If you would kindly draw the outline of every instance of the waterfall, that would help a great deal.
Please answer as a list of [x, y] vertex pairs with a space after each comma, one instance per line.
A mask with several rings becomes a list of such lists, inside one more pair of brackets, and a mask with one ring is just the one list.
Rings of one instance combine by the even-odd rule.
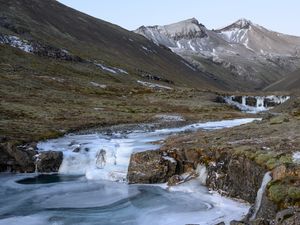
[[[266, 111], [273, 108], [274, 107], [268, 107], [267, 103], [272, 103], [272, 105], [279, 105], [285, 102], [290, 99], [290, 96], [277, 96], [272, 95], [268, 96], [223, 96], [224, 101], [228, 104], [234, 106], [238, 108], [242, 111], [249, 113], [257, 113], [261, 112]], [[247, 99], [249, 98], [254, 98], [256, 102], [254, 106], [247, 105]], [[243, 98], [241, 103], [235, 100], [235, 97], [239, 97]]]
[[197, 175], [198, 173], [198, 178], [200, 182], [202, 185], [206, 185], [206, 182], [208, 174], [206, 166], [201, 164], [198, 164], [197, 168], [196, 169]]
[[34, 159], [35, 169], [35, 173], [38, 174], [38, 164], [41, 159], [40, 158], [40, 154], [39, 153], [37, 154], [33, 157]]
[[246, 106], [246, 96], [242, 96], [242, 105]]
[[264, 108], [264, 97], [256, 97], [256, 108], [260, 109]]
[[264, 176], [262, 181], [261, 186], [258, 191], [257, 194], [254, 206], [254, 211], [251, 217], [250, 216], [250, 220], [254, 220], [255, 219], [258, 212], [261, 206], [262, 198], [268, 183], [272, 180], [271, 173], [272, 172], [267, 172]]

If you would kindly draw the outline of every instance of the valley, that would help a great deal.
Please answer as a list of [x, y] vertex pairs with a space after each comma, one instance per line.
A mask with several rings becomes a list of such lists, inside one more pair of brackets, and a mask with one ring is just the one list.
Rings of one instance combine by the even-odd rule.
[[138, 225], [147, 224], [268, 225], [298, 225], [300, 220], [300, 135], [300, 94], [299, 89], [300, 69], [300, 37], [275, 32], [246, 19], [241, 19], [220, 29], [209, 29], [195, 18], [167, 25], [142, 26], [133, 31], [80, 12], [54, 0], [0, 0], [0, 189], [0, 224], [72, 225], [79, 224], [119, 224]]

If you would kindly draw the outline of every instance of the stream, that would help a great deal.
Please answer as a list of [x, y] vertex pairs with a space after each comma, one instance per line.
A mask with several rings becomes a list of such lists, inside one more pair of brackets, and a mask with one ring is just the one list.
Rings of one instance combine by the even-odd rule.
[[[208, 191], [206, 187], [201, 184], [201, 177], [170, 188], [166, 184], [150, 185], [129, 185], [125, 182], [131, 154], [137, 152], [158, 149], [161, 145], [161, 141], [172, 135], [185, 132], [193, 132], [199, 130], [209, 130], [229, 128], [252, 122], [257, 119], [247, 118], [194, 124], [176, 128], [170, 128], [147, 131], [143, 129], [126, 132], [118, 132], [107, 135], [102, 133], [70, 134], [60, 138], [38, 143], [39, 151], [55, 150], [63, 152], [64, 158], [58, 174], [0, 174], [0, 225], [117, 225], [121, 224], [130, 225], [169, 225], [202, 224], [213, 225], [223, 221], [227, 224], [232, 220], [238, 220], [248, 213], [250, 205], [238, 201], [223, 197], [216, 193]], [[105, 152], [105, 160], [99, 163], [99, 155], [100, 151]]]

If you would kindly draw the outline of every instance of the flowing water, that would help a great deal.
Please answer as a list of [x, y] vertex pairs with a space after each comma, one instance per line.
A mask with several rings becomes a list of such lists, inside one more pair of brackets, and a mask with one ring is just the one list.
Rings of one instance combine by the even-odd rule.
[[268, 183], [272, 180], [271, 173], [272, 172], [267, 172], [264, 176], [262, 181], [261, 186], [258, 191], [257, 194], [255, 203], [254, 207], [254, 211], [253, 214], [250, 219], [253, 220], [256, 218], [257, 213], [258, 213], [261, 206], [262, 199], [266, 189]]
[[159, 149], [159, 142], [176, 133], [191, 131], [202, 129], [210, 130], [236, 126], [251, 122], [256, 119], [238, 119], [224, 121], [204, 123], [199, 123], [178, 128], [162, 129], [153, 131], [137, 130], [125, 134], [117, 133], [110, 135], [105, 135], [98, 133], [79, 135], [67, 135], [61, 138], [39, 143], [38, 147], [40, 151], [55, 150], [64, 152], [64, 159], [58, 174], [41, 175], [31, 174], [1, 174], [0, 179], [0, 225], [76, 225], [116, 225], [122, 224], [131, 225], [158, 224], [156, 225], [215, 224], [224, 221], [228, 223], [232, 220], [241, 219], [248, 211], [250, 205], [222, 197], [215, 193], [210, 193], [204, 186], [206, 173], [203, 169], [199, 178], [169, 189], [166, 185], [130, 185], [126, 184], [127, 171], [131, 153]]

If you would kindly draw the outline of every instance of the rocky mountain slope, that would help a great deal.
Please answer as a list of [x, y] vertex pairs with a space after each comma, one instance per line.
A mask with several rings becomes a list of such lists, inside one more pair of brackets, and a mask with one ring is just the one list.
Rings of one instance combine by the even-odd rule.
[[[84, 14], [65, 6], [54, 0], [39, 1], [35, 0], [27, 0], [23, 1], [17, 0], [8, 1], [0, 0], [0, 37], [1, 49], [3, 49], [3, 45], [15, 47], [25, 52], [24, 57], [34, 54], [35, 55], [68, 61], [85, 63], [93, 70], [115, 75], [119, 73], [117, 70], [120, 69], [127, 72], [129, 76], [123, 76], [122, 82], [135, 83], [139, 79], [149, 80], [149, 77], [156, 77], [158, 82], [162, 80], [181, 86], [190, 86], [205, 87], [214, 86], [208, 77], [203, 73], [196, 71], [192, 68], [181, 58], [164, 48], [159, 47], [139, 36], [117, 26]], [[117, 68], [115, 72], [109, 68]]]
[[283, 91], [287, 90], [294, 91], [299, 91], [300, 83], [300, 69], [297, 69], [297, 70], [289, 74], [282, 79], [276, 82], [265, 88], [266, 91]]
[[155, 43], [167, 46], [174, 52], [181, 56], [197, 67], [201, 70], [210, 73], [212, 77], [225, 85], [228, 89], [235, 90], [250, 90], [261, 89], [272, 83], [277, 81], [300, 66], [300, 38], [282, 34], [268, 30], [245, 19], [241, 19], [226, 27], [218, 30], [209, 30], [195, 18], [164, 26], [152, 26], [148, 27], [142, 26], [135, 31], [151, 40]]
[[[230, 108], [212, 102], [214, 94], [206, 90], [221, 87], [206, 74], [195, 70], [189, 63], [165, 47], [156, 45], [152, 42], [141, 36], [104, 21], [94, 18], [65, 6], [54, 0], [0, 0], [0, 171], [5, 171], [12, 167], [16, 171], [33, 171], [32, 158], [35, 154], [34, 145], [28, 147], [25, 143], [58, 136], [79, 129], [97, 126], [106, 126], [125, 123], [139, 123], [157, 120], [157, 116], [163, 114], [180, 114], [187, 120], [198, 120], [219, 119], [235, 117], [240, 114]], [[216, 110], [220, 114], [213, 114]]]

